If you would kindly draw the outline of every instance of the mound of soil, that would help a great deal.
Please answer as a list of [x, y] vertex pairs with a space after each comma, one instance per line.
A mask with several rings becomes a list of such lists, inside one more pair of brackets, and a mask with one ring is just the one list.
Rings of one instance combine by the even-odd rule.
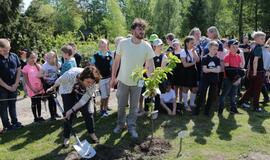
[[171, 149], [171, 146], [168, 141], [165, 140], [160, 138], [153, 138], [152, 142], [150, 138], [148, 138], [140, 144], [139, 145], [135, 145], [134, 150], [137, 153], [144, 153], [146, 155], [151, 156], [155, 156], [166, 153], [167, 152]]
[[[93, 160], [143, 160], [147, 157], [148, 158], [153, 158], [169, 151], [172, 147], [169, 142], [163, 139], [159, 138], [153, 138], [153, 140], [152, 141], [149, 137], [138, 144], [132, 144], [131, 146], [127, 147], [118, 146], [102, 145], [100, 144], [94, 147], [97, 153]], [[75, 160], [80, 159], [78, 154], [74, 151], [70, 152], [65, 159], [66, 160]]]

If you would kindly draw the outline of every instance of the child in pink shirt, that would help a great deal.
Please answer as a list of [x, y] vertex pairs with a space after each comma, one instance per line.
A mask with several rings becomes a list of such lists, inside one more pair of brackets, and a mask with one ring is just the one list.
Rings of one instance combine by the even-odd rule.
[[26, 56], [27, 60], [27, 65], [23, 68], [22, 72], [25, 79], [27, 92], [29, 96], [30, 98], [31, 96], [31, 106], [34, 117], [34, 122], [38, 122], [43, 121], [45, 120], [41, 117], [41, 96], [44, 92], [45, 94], [43, 87], [40, 77], [41, 77], [40, 72], [40, 66], [37, 64], [36, 63], [37, 58], [36, 54], [32, 52], [28, 52]]

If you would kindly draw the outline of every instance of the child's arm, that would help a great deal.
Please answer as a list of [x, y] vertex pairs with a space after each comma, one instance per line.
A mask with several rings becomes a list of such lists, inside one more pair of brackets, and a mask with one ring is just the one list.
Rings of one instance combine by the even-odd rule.
[[196, 64], [196, 61], [194, 61], [191, 63], [189, 63], [187, 62], [185, 57], [180, 59], [182, 60], [181, 61], [183, 65], [185, 68], [190, 67]]
[[170, 116], [171, 114], [171, 110], [169, 108], [161, 98], [160, 97], [160, 101], [161, 107], [162, 107], [167, 111]]

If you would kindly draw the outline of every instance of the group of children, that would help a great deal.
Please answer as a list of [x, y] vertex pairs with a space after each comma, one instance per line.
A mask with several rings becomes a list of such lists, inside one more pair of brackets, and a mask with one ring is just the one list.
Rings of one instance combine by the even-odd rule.
[[[238, 41], [234, 39], [220, 39], [218, 31], [216, 27], [213, 26], [207, 29], [207, 37], [201, 37], [201, 31], [197, 28], [193, 28], [188, 36], [184, 39], [182, 48], [179, 39], [175, 38], [174, 34], [170, 33], [166, 35], [166, 41], [169, 46], [167, 50], [163, 52], [163, 41], [155, 34], [151, 35], [149, 41], [156, 55], [153, 60], [156, 67], [163, 67], [167, 65], [167, 54], [171, 53], [180, 59], [181, 63], [177, 64], [173, 71], [173, 74], [168, 74], [168, 79], [160, 85], [161, 94], [155, 97], [155, 109], [163, 111], [169, 115], [175, 115], [179, 108], [179, 104], [183, 104], [185, 110], [197, 116], [200, 112], [201, 108], [205, 108], [203, 113], [208, 116], [210, 115], [210, 108], [215, 105], [218, 109], [218, 114], [222, 115], [225, 105], [226, 96], [230, 98], [230, 112], [235, 114], [239, 113], [237, 106], [237, 99], [240, 95], [241, 86], [247, 81], [252, 82], [246, 87], [247, 91], [239, 102], [244, 107], [249, 107], [248, 100], [253, 96], [253, 106], [255, 111], [261, 111], [259, 104], [259, 95], [266, 81], [265, 73], [270, 69], [265, 63], [269, 63], [269, 57], [263, 55], [263, 51], [270, 55], [269, 48], [269, 39], [264, 47], [265, 35], [263, 32], [255, 32], [253, 36], [254, 40], [253, 45], [249, 44], [247, 37], [243, 37], [243, 44], [240, 45]], [[76, 46], [72, 43], [61, 47], [62, 59], [58, 60], [56, 53], [52, 51], [46, 54], [44, 64], [38, 64], [36, 54], [27, 50], [25, 57], [28, 64], [22, 65], [22, 71], [28, 96], [31, 97], [31, 105], [35, 122], [44, 121], [41, 115], [41, 103], [43, 96], [48, 99], [50, 114], [52, 119], [59, 117], [56, 111], [56, 105], [52, 96], [44, 92], [53, 85], [57, 78], [70, 69], [74, 67], [80, 66], [74, 57], [76, 50]], [[89, 64], [94, 66], [99, 70], [102, 77], [99, 83], [99, 87], [101, 99], [100, 108], [100, 113], [102, 117], [108, 117], [110, 89], [111, 69], [113, 62], [115, 52], [110, 52], [107, 39], [100, 39], [97, 52], [90, 59]], [[141, 96], [138, 112], [138, 116], [143, 115], [147, 110], [147, 105], [148, 100]], [[117, 37], [115, 41], [116, 46], [124, 37]], [[266, 94], [265, 102], [269, 101], [268, 94]]]

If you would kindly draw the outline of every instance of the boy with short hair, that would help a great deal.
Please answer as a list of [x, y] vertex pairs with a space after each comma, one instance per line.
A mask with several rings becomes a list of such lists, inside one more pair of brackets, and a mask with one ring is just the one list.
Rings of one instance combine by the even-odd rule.
[[242, 60], [239, 54], [237, 54], [238, 48], [238, 41], [234, 39], [232, 39], [228, 41], [229, 53], [225, 56], [224, 61], [225, 70], [221, 96], [220, 97], [220, 102], [218, 114], [222, 115], [224, 107], [225, 99], [229, 94], [230, 100], [230, 104], [231, 108], [230, 109], [230, 113], [237, 114], [239, 114], [236, 104], [236, 99], [239, 83], [240, 85], [242, 75], [241, 75], [237, 73], [241, 73]]
[[[205, 105], [205, 109], [205, 110], [204, 114], [208, 116], [210, 115], [210, 107], [218, 96], [218, 86], [220, 67], [220, 60], [216, 55], [218, 51], [219, 44], [215, 41], [211, 41], [208, 45], [209, 49], [209, 53], [202, 58], [202, 70], [203, 72], [201, 82], [201, 88], [199, 96], [198, 101], [197, 107], [195, 108], [194, 115], [198, 115], [201, 107]], [[206, 106], [205, 104], [206, 94], [209, 88], [207, 102]]]
[[61, 48], [61, 49], [63, 57], [63, 64], [61, 66], [61, 70], [60, 75], [63, 75], [65, 72], [74, 67], [78, 67], [77, 66], [76, 62], [73, 56], [74, 55], [74, 51], [73, 47], [69, 45], [66, 45]]
[[250, 107], [247, 103], [252, 96], [253, 100], [253, 103], [254, 111], [257, 112], [263, 111], [262, 110], [259, 106], [260, 91], [261, 91], [264, 82], [265, 74], [263, 59], [262, 47], [264, 44], [266, 35], [264, 32], [258, 31], [259, 32], [254, 32], [253, 37], [255, 41], [255, 47], [251, 50], [248, 68], [248, 77], [250, 82], [249, 86], [247, 90], [244, 94], [240, 101], [240, 105], [241, 103], [243, 107]]
[[111, 53], [108, 49], [108, 41], [105, 39], [101, 39], [99, 42], [99, 48], [98, 52], [94, 54], [92, 59], [91, 60], [91, 64], [95, 65], [100, 72], [102, 78], [99, 83], [99, 85], [101, 96], [100, 112], [102, 117], [104, 117], [108, 116], [107, 109], [108, 111], [108, 104], [110, 93], [110, 88], [111, 72], [111, 68], [113, 60], [112, 54]]

